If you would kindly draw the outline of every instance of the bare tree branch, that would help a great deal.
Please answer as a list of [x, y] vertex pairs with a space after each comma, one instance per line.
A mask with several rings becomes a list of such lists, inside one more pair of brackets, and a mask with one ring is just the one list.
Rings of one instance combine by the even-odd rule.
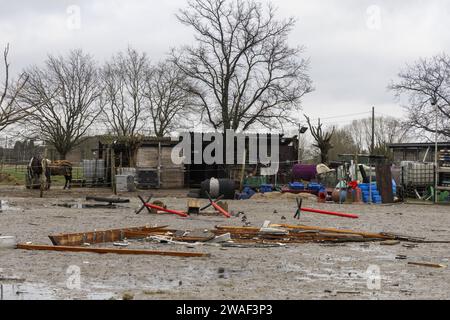
[[435, 107], [431, 104], [435, 103], [439, 113], [438, 118], [438, 134], [444, 137], [450, 137], [450, 57], [445, 54], [441, 54], [428, 59], [420, 59], [412, 65], [407, 65], [406, 68], [399, 73], [399, 82], [393, 82], [389, 85], [389, 89], [393, 91], [398, 99], [405, 97], [408, 102], [402, 106], [407, 112], [408, 118], [406, 123], [413, 128], [418, 130], [423, 133], [434, 133], [436, 129], [435, 121], [436, 115]]
[[17, 81], [11, 81], [9, 72], [10, 64], [8, 60], [9, 50], [9, 43], [5, 48], [3, 54], [4, 75], [3, 86], [0, 91], [0, 132], [26, 118], [35, 108], [38, 104], [21, 105], [18, 101], [18, 97], [23, 91], [24, 87], [28, 81], [28, 76], [22, 72]]
[[292, 111], [299, 109], [302, 97], [312, 91], [311, 81], [307, 73], [308, 60], [299, 58], [303, 48], [289, 48], [287, 38], [295, 23], [294, 19], [279, 21], [275, 19], [275, 11], [272, 6], [263, 7], [259, 2], [238, 0], [189, 0], [187, 9], [180, 11], [178, 18], [180, 22], [193, 28], [198, 45], [194, 47], [185, 47], [181, 51], [173, 53], [174, 62], [190, 80], [194, 94], [198, 97], [208, 121], [215, 129], [239, 129], [246, 130], [257, 124], [265, 126], [273, 126], [275, 121], [282, 123], [291, 119]]
[[36, 135], [54, 147], [59, 153], [62, 160], [74, 148], [84, 141], [88, 130], [100, 114], [102, 109], [98, 102], [101, 92], [98, 80], [98, 73], [95, 63], [90, 55], [85, 54], [80, 50], [72, 50], [67, 57], [61, 57], [49, 56], [44, 67], [40, 68], [36, 66], [32, 67], [26, 72], [29, 79], [21, 96], [21, 103], [30, 106], [37, 105], [41, 106], [27, 119], [30, 134]]
[[194, 109], [193, 98], [193, 94], [190, 89], [189, 85], [186, 81], [186, 77], [179, 68], [169, 61], [165, 61], [158, 64], [147, 79], [147, 83], [145, 95], [149, 103], [149, 109], [152, 122], [153, 130], [156, 136], [161, 137], [169, 133], [176, 128], [179, 128], [183, 122]]
[[310, 131], [316, 143], [313, 146], [317, 147], [320, 151], [321, 163], [328, 164], [328, 156], [329, 151], [334, 147], [331, 143], [331, 140], [335, 132], [335, 127], [333, 126], [331, 130], [324, 130], [323, 125], [319, 118], [317, 126], [313, 126], [310, 118], [305, 115]]

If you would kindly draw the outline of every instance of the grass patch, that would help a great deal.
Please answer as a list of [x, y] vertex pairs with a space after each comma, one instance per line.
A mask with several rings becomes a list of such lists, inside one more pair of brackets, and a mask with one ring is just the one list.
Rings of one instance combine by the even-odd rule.
[[[0, 167], [0, 185], [25, 185], [25, 176], [27, 173], [27, 167], [24, 165], [4, 165]], [[72, 173], [73, 179], [83, 179], [84, 177], [83, 172], [83, 168], [79, 167], [74, 167]], [[52, 176], [51, 178], [52, 184], [57, 185], [65, 185], [65, 178], [62, 176]]]

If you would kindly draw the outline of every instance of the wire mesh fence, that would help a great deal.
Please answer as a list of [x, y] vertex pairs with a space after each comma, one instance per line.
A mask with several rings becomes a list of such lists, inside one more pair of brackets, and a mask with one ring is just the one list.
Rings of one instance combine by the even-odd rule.
[[[5, 184], [26, 185], [27, 175], [29, 175], [27, 162], [18, 162], [14, 163], [11, 162], [7, 163], [0, 163], [0, 183]], [[83, 167], [78, 164], [72, 167], [72, 178], [75, 183], [80, 180], [84, 180], [84, 176]], [[62, 176], [51, 176], [52, 184], [60, 185], [64, 185], [66, 179]]]

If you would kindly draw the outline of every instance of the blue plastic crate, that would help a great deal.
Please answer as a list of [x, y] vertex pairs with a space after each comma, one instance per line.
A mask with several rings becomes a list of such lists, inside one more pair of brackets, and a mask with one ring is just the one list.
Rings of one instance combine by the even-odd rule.
[[260, 192], [264, 193], [268, 193], [273, 192], [273, 186], [269, 184], [264, 184], [260, 186]]
[[297, 182], [293, 182], [295, 183], [289, 183], [289, 188], [292, 190], [303, 190], [305, 189], [305, 185], [303, 183]]
[[316, 183], [309, 183], [307, 187], [310, 190], [318, 192], [324, 187], [320, 184]]

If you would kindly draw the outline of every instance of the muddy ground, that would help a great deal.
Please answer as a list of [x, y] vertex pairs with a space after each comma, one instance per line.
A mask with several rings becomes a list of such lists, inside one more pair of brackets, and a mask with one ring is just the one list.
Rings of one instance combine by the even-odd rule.
[[[408, 265], [409, 261], [449, 265], [450, 244], [420, 244], [412, 249], [403, 245], [383, 246], [378, 243], [314, 244], [289, 245], [283, 248], [232, 248], [200, 247], [190, 248], [180, 245], [146, 243], [139, 246], [159, 250], [173, 250], [211, 253], [210, 258], [186, 258], [155, 256], [133, 256], [27, 251], [14, 249], [0, 250], [0, 285], [3, 299], [122, 299], [124, 295], [136, 299], [450, 299], [450, 269]], [[69, 191], [53, 190], [46, 194], [44, 199], [38, 199], [38, 191], [2, 186], [0, 190], [0, 198], [4, 204], [0, 219], [0, 235], [16, 235], [18, 242], [32, 242], [36, 244], [51, 244], [47, 236], [53, 234], [147, 225], [166, 225], [178, 229], [209, 229], [217, 225], [243, 225], [241, 218], [234, 217], [228, 220], [218, 216], [197, 216], [187, 219], [166, 215], [134, 214], [140, 203], [134, 194], [126, 194], [133, 200], [117, 209], [69, 209], [53, 205], [68, 202], [82, 202], [86, 195], [111, 195], [107, 189], [74, 189]], [[400, 204], [385, 206], [319, 204], [311, 200], [306, 205], [313, 207], [359, 214], [361, 219], [356, 220], [305, 213], [299, 223], [306, 225], [343, 228], [375, 232], [393, 232], [435, 240], [450, 240], [450, 206], [441, 206]], [[293, 218], [295, 207], [295, 199], [261, 199], [244, 201], [229, 201], [230, 211], [244, 211], [252, 225], [261, 226], [264, 221], [298, 224]], [[157, 191], [157, 196], [172, 208], [186, 210], [186, 190], [172, 191]], [[367, 277], [368, 270], [380, 270], [381, 279], [379, 287]], [[80, 287], [72, 281], [78, 267], [80, 271]], [[395, 259], [399, 255], [406, 255], [406, 260]]]

